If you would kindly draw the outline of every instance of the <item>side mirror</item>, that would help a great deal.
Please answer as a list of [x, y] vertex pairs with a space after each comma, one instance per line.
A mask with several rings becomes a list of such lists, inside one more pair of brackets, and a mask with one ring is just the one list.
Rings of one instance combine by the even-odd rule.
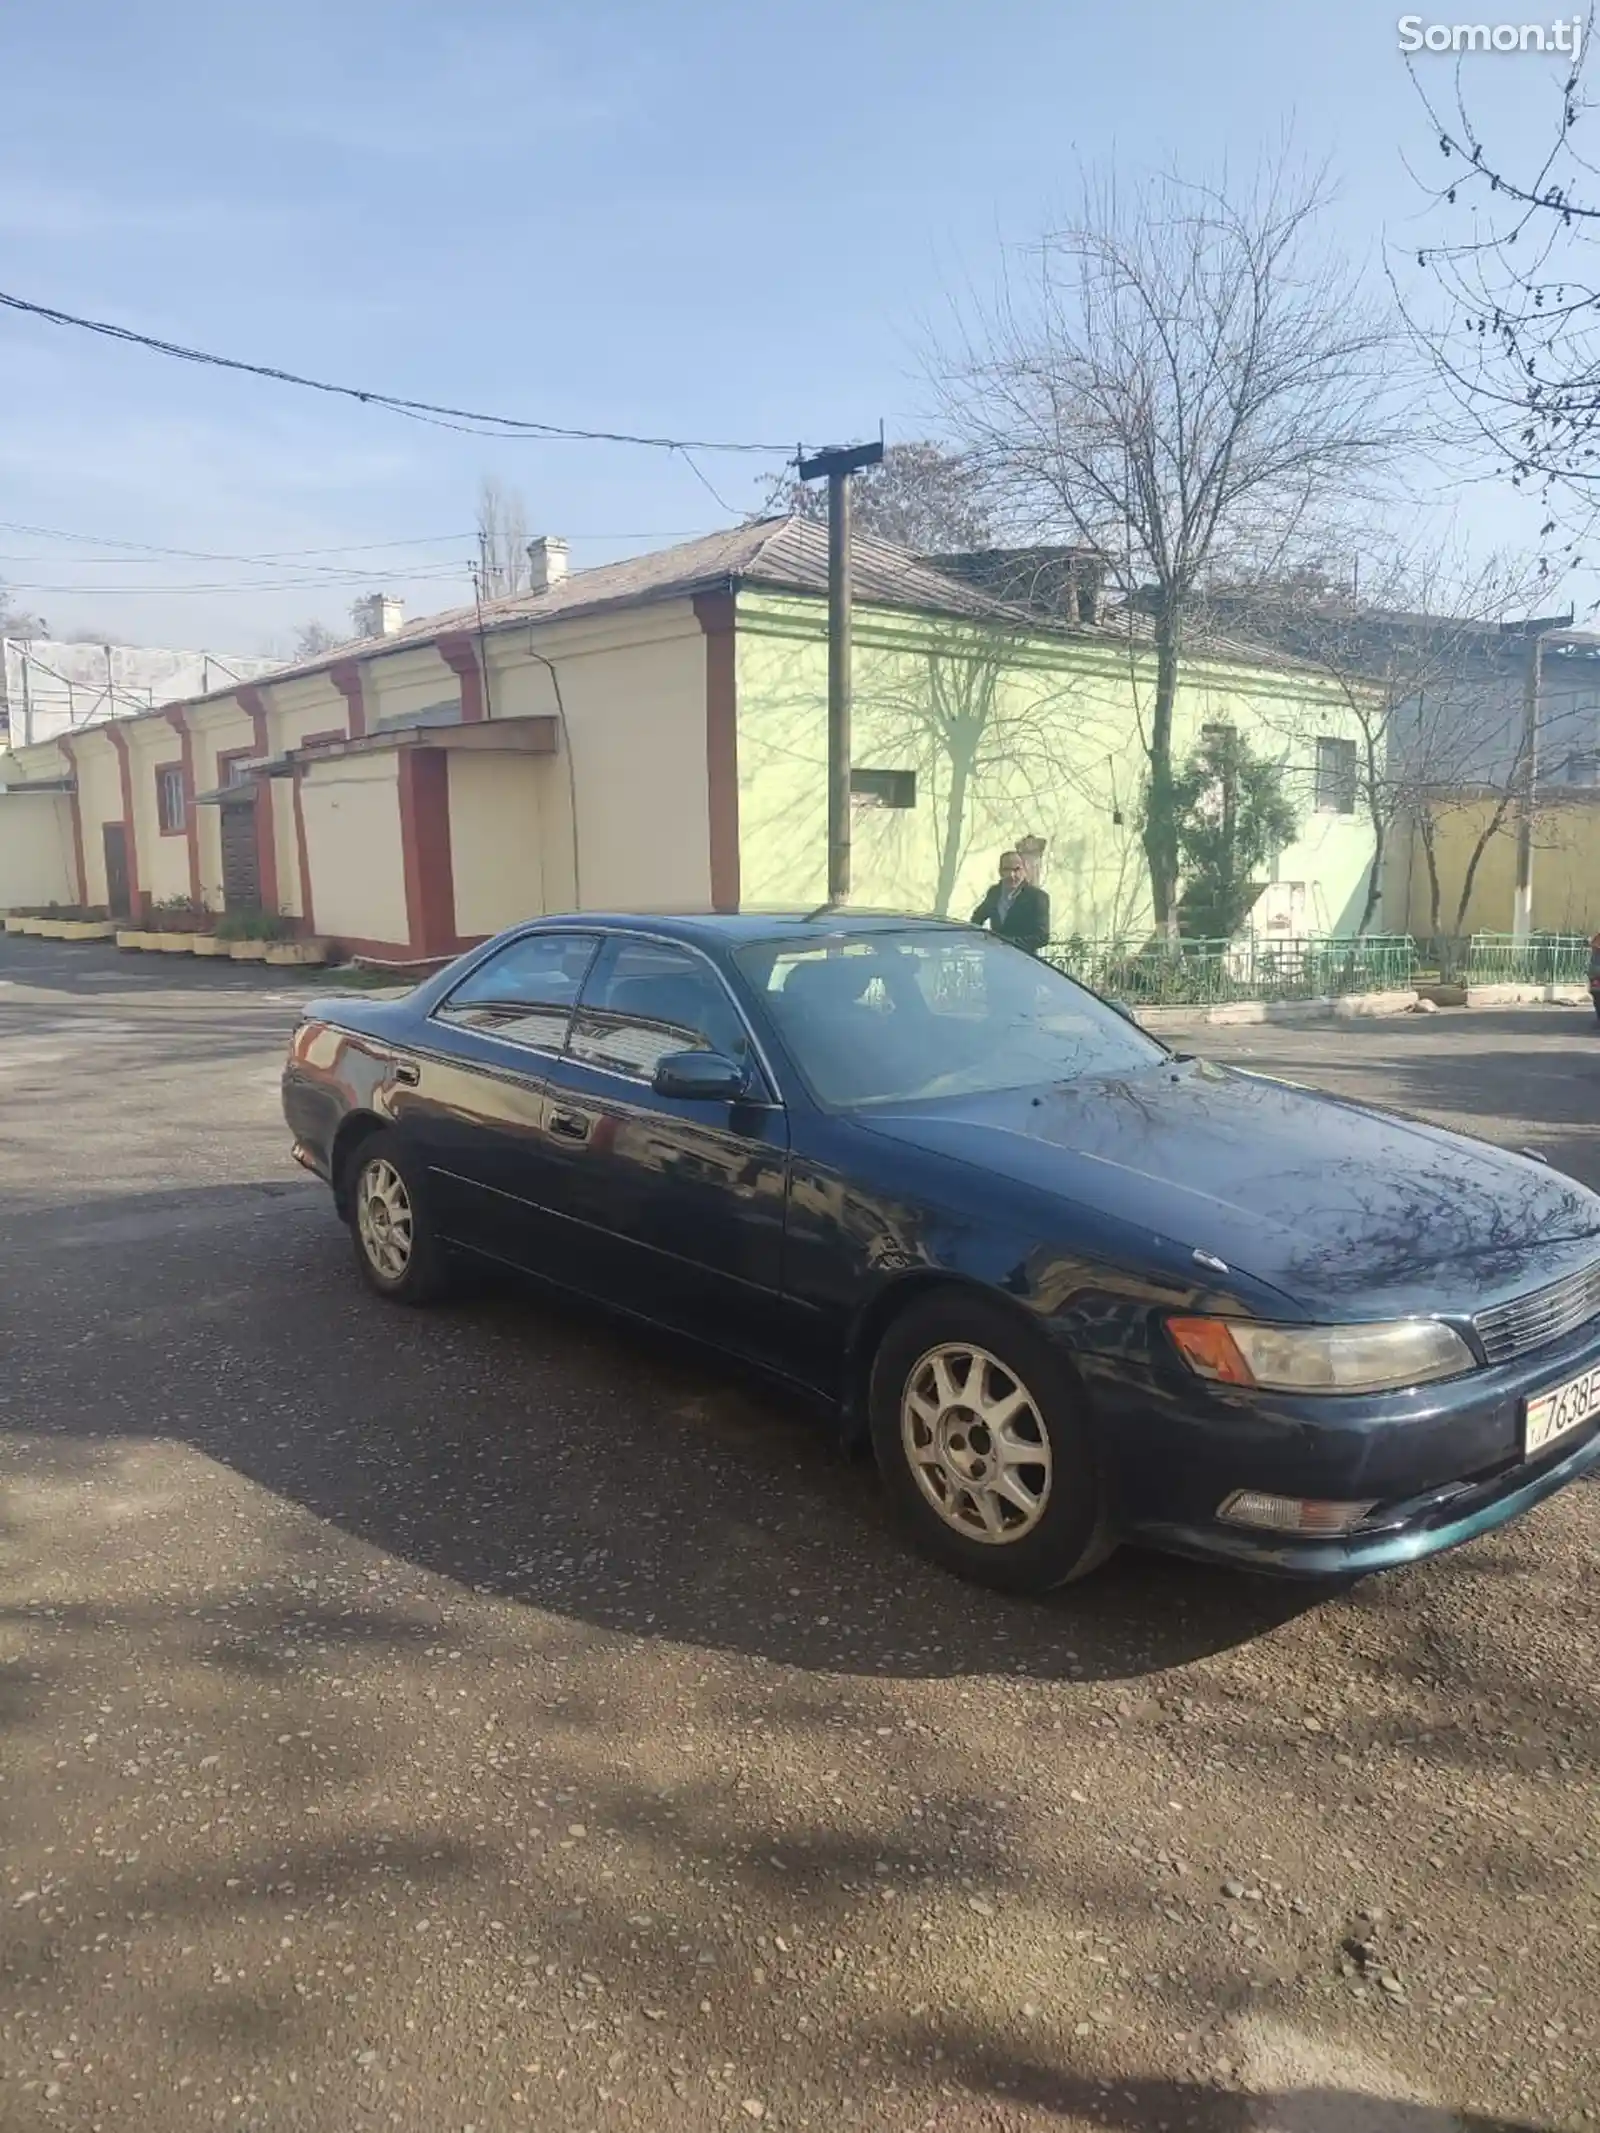
[[719, 1054], [702, 1051], [684, 1051], [665, 1055], [656, 1065], [652, 1085], [655, 1092], [661, 1095], [694, 1100], [732, 1102], [742, 1098], [748, 1086], [749, 1071], [747, 1066]]

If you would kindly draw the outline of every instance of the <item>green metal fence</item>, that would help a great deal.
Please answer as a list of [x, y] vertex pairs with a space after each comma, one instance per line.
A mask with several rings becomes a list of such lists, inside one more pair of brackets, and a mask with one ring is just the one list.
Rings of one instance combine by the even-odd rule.
[[1501, 982], [1574, 985], [1584, 986], [1587, 982], [1591, 949], [1587, 935], [1546, 933], [1529, 935], [1519, 940], [1512, 934], [1481, 932], [1472, 935], [1467, 950], [1466, 975], [1469, 982]]
[[1375, 935], [1363, 937], [1252, 937], [1242, 940], [1181, 940], [1174, 955], [1165, 942], [1073, 938], [1051, 943], [1044, 952], [1047, 960], [1102, 994], [1130, 1005], [1206, 1006], [1246, 1000], [1299, 1000], [1370, 991], [1405, 990], [1415, 982], [1417, 947], [1410, 936]]

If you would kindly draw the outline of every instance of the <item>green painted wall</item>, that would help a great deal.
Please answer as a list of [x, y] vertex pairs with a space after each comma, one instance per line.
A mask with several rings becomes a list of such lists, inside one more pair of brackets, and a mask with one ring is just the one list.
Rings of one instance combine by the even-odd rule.
[[[968, 915], [994, 876], [997, 852], [1031, 834], [1046, 839], [1043, 873], [1058, 937], [1139, 934], [1150, 922], [1148, 886], [1138, 828], [1143, 765], [1139, 720], [1153, 699], [1154, 663], [1141, 648], [1022, 635], [957, 621], [857, 608], [854, 619], [854, 760], [856, 767], [916, 771], [917, 805], [909, 810], [857, 806], [854, 815], [854, 899], [858, 904]], [[826, 886], [826, 613], [822, 601], [741, 592], [736, 609], [741, 877], [746, 904], [821, 902]], [[1360, 915], [1372, 842], [1364, 819], [1313, 810], [1316, 735], [1356, 736], [1349, 714], [1330, 692], [1271, 669], [1191, 662], [1179, 692], [1174, 753], [1181, 761], [1206, 723], [1234, 723], [1258, 750], [1285, 761], [1303, 827], [1257, 911], [1293, 911], [1295, 931], [1352, 931]]]

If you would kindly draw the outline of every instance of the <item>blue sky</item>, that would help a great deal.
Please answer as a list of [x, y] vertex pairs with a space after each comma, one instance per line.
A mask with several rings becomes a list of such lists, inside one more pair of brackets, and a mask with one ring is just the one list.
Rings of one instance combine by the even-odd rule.
[[[0, 288], [179, 341], [404, 394], [575, 424], [766, 441], [926, 431], [922, 352], [961, 293], [990, 283], [1003, 243], [1027, 241], [1068, 205], [1082, 164], [1246, 170], [1284, 141], [1332, 168], [1340, 189], [1328, 237], [1375, 270], [1386, 241], [1414, 242], [1418, 194], [1401, 161], [1435, 156], [1396, 45], [1397, 6], [1124, 0], [1116, 8], [1003, 0], [813, 0], [803, 9], [634, 4], [421, 6], [407, 0], [134, 6], [68, 3], [8, 18], [0, 154]], [[722, 523], [756, 503], [768, 462], [707, 454], [698, 462], [726, 512], [680, 458], [603, 446], [488, 442], [253, 381], [209, 373], [0, 313], [0, 576], [57, 630], [93, 626], [130, 641], [267, 649], [312, 615], [342, 626], [353, 591], [386, 583], [420, 612], [460, 593], [479, 476], [492, 470], [524, 492], [532, 528], [570, 535], [575, 566]], [[1541, 61], [1501, 55], [1472, 62], [1475, 97], [1517, 129], [1542, 107]], [[1527, 536], [1528, 513], [1482, 484], [1461, 498], [1462, 523], [1480, 544]], [[152, 556], [10, 529], [18, 525], [233, 557], [294, 550], [271, 566]]]

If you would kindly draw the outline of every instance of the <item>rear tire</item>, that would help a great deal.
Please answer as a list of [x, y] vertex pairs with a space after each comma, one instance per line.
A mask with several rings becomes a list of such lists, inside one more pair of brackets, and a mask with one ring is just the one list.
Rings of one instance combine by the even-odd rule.
[[387, 1300], [416, 1307], [435, 1301], [449, 1290], [451, 1269], [431, 1217], [425, 1167], [394, 1131], [382, 1128], [361, 1141], [350, 1159], [346, 1197], [357, 1264], [369, 1286]]
[[896, 1516], [922, 1552], [974, 1583], [1016, 1593], [1040, 1594], [1090, 1574], [1117, 1545], [1085, 1404], [1067, 1366], [1041, 1335], [1011, 1313], [981, 1297], [949, 1290], [913, 1305], [890, 1324], [874, 1360], [868, 1394], [874, 1453]]

